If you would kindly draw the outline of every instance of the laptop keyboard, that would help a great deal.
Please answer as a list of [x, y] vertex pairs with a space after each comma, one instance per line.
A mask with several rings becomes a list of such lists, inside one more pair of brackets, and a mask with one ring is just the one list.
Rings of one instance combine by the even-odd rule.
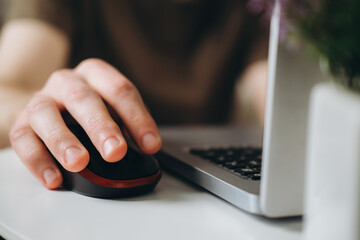
[[190, 153], [197, 156], [209, 161], [223, 168], [228, 171], [230, 171], [245, 179], [257, 181], [261, 179], [261, 169], [262, 149], [253, 147], [230, 147], [226, 148], [222, 147], [214, 147], [205, 149], [201, 148], [194, 148], [190, 149]]

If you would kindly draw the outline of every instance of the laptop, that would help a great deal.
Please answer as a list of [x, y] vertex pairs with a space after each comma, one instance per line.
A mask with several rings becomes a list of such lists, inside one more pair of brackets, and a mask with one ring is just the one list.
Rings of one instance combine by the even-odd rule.
[[289, 51], [286, 41], [279, 41], [280, 5], [277, 0], [271, 20], [268, 63], [269, 69], [264, 129], [237, 127], [205, 127], [164, 127], [159, 129], [163, 139], [163, 148], [156, 156], [163, 168], [183, 177], [241, 209], [254, 214], [274, 218], [302, 215], [303, 207], [304, 171], [308, 104], [311, 87], [324, 78], [319, 69], [317, 59], [300, 47], [293, 48]]

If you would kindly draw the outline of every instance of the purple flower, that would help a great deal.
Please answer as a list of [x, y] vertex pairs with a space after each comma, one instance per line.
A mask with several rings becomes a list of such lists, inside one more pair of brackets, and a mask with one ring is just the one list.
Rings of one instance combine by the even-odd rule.
[[[256, 14], [263, 14], [269, 19], [271, 16], [272, 11], [275, 5], [275, 0], [249, 0], [247, 6], [250, 11]], [[286, 4], [289, 0], [279, 0], [282, 6]]]
[[[295, 17], [301, 17], [305, 15], [309, 10], [313, 9], [317, 9], [319, 5], [319, 1], [313, 0], [291, 0], [293, 1], [287, 0], [278, 0], [282, 7], [282, 9], [286, 9], [286, 10], [291, 12], [291, 14]], [[252, 12], [256, 14], [264, 14], [264, 15], [268, 20], [271, 16], [271, 14], [275, 5], [275, 0], [249, 0], [247, 4], [248, 9]], [[286, 12], [284, 10], [283, 13], [285, 13]]]
[[262, 15], [269, 25], [269, 20], [276, 1], [280, 2], [282, 6], [282, 16], [280, 28], [282, 36], [290, 23], [294, 26], [298, 36], [302, 39], [311, 43], [319, 54], [328, 60], [330, 70], [333, 75], [338, 76], [343, 80], [345, 75], [347, 80], [343, 84], [350, 88], [360, 92], [360, 44], [360, 32], [358, 23], [360, 4], [360, 0], [345, 0], [343, 1], [333, 0], [248, 0], [248, 10], [256, 14]]
[[[318, 4], [316, 4], [320, 1], [312, 0], [278, 0], [281, 6], [282, 11], [281, 11], [280, 34], [283, 38], [285, 36], [290, 24], [289, 23], [289, 19], [298, 19], [304, 17], [309, 10], [314, 10]], [[249, 0], [247, 4], [249, 11], [255, 14], [262, 16], [262, 20], [264, 24], [269, 24], [276, 0]]]
[[[248, 7], [249, 11], [257, 15], [261, 15], [261, 20], [264, 24], [268, 26], [270, 23], [271, 16], [275, 5], [275, 0], [249, 0], [247, 6]], [[284, 37], [287, 31], [288, 26], [288, 22], [287, 22], [285, 17], [281, 17], [280, 28], [280, 38]], [[290, 0], [279, 0], [281, 6], [285, 6], [289, 1]]]

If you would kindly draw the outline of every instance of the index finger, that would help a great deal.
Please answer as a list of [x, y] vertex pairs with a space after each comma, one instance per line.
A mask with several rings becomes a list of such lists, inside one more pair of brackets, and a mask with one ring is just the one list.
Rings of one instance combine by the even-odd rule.
[[144, 153], [151, 154], [156, 153], [161, 147], [161, 139], [157, 125], [147, 110], [138, 90], [136, 88], [129, 80], [113, 67], [109, 64], [99, 59], [89, 59], [81, 63], [75, 70], [78, 74], [82, 75], [89, 85], [103, 97], [115, 110], [137, 144]]

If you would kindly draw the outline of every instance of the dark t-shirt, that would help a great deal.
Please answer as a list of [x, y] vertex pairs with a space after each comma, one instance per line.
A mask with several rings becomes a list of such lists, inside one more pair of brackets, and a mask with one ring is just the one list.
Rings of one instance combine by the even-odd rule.
[[248, 63], [267, 56], [267, 29], [259, 25], [259, 17], [246, 11], [246, 1], [236, 0], [161, 0], [154, 1], [142, 0], [12, 0], [7, 15], [7, 19], [22, 18], [36, 18], [47, 22], [66, 32], [72, 40], [72, 51], [69, 67], [75, 67], [81, 60], [92, 57], [102, 58], [116, 67], [137, 86], [156, 121], [160, 124], [197, 123], [220, 123], [226, 121], [231, 104], [234, 81]]

